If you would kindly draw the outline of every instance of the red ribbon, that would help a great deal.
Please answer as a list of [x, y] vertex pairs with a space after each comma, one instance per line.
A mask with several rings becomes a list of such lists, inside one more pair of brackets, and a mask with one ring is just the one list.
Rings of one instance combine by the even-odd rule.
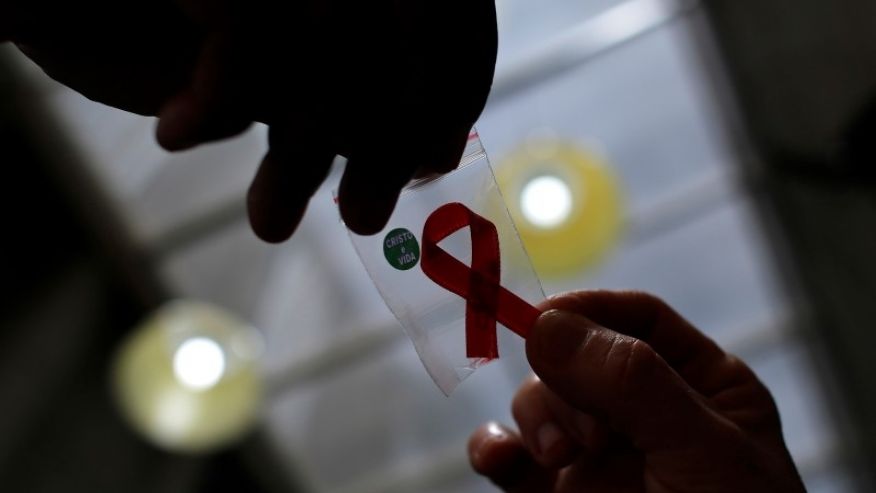
[[[500, 253], [498, 232], [494, 224], [475, 213], [461, 203], [448, 203], [432, 213], [425, 223], [422, 238], [423, 248], [421, 258], [422, 271], [435, 283], [460, 296], [466, 300], [466, 349], [468, 358], [479, 358], [494, 359], [499, 357], [496, 326], [496, 320], [522, 337], [526, 337], [541, 312], [500, 285]], [[438, 246], [439, 242], [467, 226], [471, 229], [472, 259], [470, 268]]]

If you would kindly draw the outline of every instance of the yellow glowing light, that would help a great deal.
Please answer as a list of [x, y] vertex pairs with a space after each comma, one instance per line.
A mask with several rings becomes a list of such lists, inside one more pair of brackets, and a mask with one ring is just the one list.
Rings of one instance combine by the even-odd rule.
[[167, 449], [188, 452], [208, 452], [230, 444], [245, 434], [255, 422], [261, 402], [262, 383], [258, 367], [260, 343], [256, 333], [246, 324], [221, 309], [205, 304], [186, 301], [177, 301], [165, 305], [138, 327], [118, 350], [113, 374], [113, 385], [120, 411], [128, 423], [147, 440]]
[[522, 240], [539, 275], [546, 278], [558, 278], [574, 276], [599, 263], [618, 243], [622, 229], [622, 196], [616, 177], [608, 165], [593, 152], [555, 138], [542, 138], [528, 142], [499, 162], [496, 171], [497, 179]]

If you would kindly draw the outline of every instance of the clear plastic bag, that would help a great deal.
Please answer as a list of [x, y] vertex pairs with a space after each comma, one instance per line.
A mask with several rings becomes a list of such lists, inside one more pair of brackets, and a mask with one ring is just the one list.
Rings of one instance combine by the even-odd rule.
[[[436, 210], [448, 204], [460, 204], [495, 225], [499, 241], [500, 285], [530, 305], [544, 300], [544, 292], [516, 230], [497, 184], [485, 152], [477, 134], [472, 132], [460, 167], [454, 172], [429, 181], [414, 182], [404, 191], [386, 228], [374, 236], [362, 236], [350, 233], [351, 240], [368, 273], [388, 306], [413, 342], [421, 360], [434, 381], [445, 394], [449, 395], [457, 386], [490, 358], [468, 358], [466, 344], [466, 306], [469, 301], [441, 286], [424, 273], [422, 266], [423, 231], [426, 221]], [[469, 227], [464, 227], [438, 243], [439, 247], [470, 268], [472, 260], [472, 241]], [[498, 355], [507, 350], [522, 350], [521, 344], [510, 348], [507, 340], [517, 338], [499, 324]]]

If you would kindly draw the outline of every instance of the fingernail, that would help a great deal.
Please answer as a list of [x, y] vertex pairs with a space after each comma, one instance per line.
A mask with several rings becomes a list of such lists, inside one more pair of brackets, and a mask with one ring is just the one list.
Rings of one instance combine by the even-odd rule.
[[540, 426], [537, 432], [538, 450], [538, 454], [543, 457], [550, 457], [552, 452], [560, 443], [564, 439], [564, 435], [556, 425], [551, 422], [546, 422]]
[[507, 436], [506, 430], [499, 424], [495, 422], [489, 422], [486, 428], [488, 438], [492, 439], [503, 438]]
[[531, 363], [535, 366], [558, 368], [566, 367], [589, 335], [590, 331], [594, 324], [586, 318], [572, 313], [555, 310], [549, 310], [541, 315], [537, 321], [529, 338], [527, 346], [527, 353]]
[[470, 442], [469, 447], [469, 453], [472, 463], [477, 468], [483, 465], [483, 455], [487, 445], [492, 442], [497, 442], [505, 439], [508, 435], [507, 431], [499, 424], [495, 422], [489, 422], [486, 427], [486, 434], [481, 436], [479, 440]]

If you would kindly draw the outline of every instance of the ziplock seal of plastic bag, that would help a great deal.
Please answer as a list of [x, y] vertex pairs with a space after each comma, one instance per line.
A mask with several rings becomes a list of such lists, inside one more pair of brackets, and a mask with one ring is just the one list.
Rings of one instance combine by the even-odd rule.
[[[496, 319], [509, 328], [513, 326], [512, 319], [533, 319], [521, 323], [531, 323], [537, 315], [531, 305], [545, 299], [543, 290], [507, 209], [477, 132], [472, 131], [459, 169], [440, 177], [413, 182], [402, 193], [395, 210], [384, 230], [374, 236], [361, 236], [350, 232], [351, 241], [370, 277], [389, 308], [401, 324], [434, 382], [447, 395], [478, 368], [508, 349], [506, 330], [496, 337]], [[436, 244], [434, 226], [443, 222], [447, 227]], [[455, 280], [460, 289], [466, 297], [451, 291]], [[473, 333], [476, 324], [481, 332]], [[521, 334], [523, 329], [511, 329]]]

